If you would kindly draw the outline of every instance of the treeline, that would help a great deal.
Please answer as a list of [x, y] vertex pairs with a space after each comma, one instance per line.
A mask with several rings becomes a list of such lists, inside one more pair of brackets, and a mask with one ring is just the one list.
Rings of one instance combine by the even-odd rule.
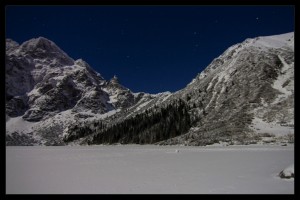
[[106, 125], [101, 121], [95, 121], [97, 122], [92, 122], [88, 124], [78, 124], [69, 127], [68, 129], [68, 133], [63, 139], [64, 142], [70, 142], [77, 139], [84, 137], [93, 133], [98, 132], [106, 128]]
[[190, 117], [188, 112], [189, 108], [187, 104], [183, 100], [179, 99], [165, 107], [160, 109], [156, 107], [155, 109], [147, 110], [143, 113], [139, 114], [132, 118], [124, 120], [123, 122], [114, 125], [99, 132], [94, 135], [92, 139], [88, 141], [88, 144], [111, 144], [116, 143], [127, 144], [131, 143], [142, 144], [150, 144], [155, 143], [159, 141], [168, 139], [182, 134], [186, 132], [191, 126]]
[[64, 142], [67, 143], [89, 135], [94, 135], [86, 141], [89, 144], [111, 144], [115, 143], [128, 144], [132, 143], [139, 144], [151, 144], [177, 136], [186, 133], [191, 126], [191, 120], [188, 111], [191, 108], [181, 99], [175, 100], [170, 104], [165, 107], [160, 108], [156, 106], [153, 108], [149, 109], [142, 113], [116, 124], [109, 126], [101, 121], [96, 121], [88, 123], [79, 124], [69, 127], [68, 133], [64, 138]]

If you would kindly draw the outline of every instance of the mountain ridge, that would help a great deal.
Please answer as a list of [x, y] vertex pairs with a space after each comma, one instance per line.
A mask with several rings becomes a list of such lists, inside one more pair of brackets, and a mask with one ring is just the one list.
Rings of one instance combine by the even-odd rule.
[[[266, 133], [280, 137], [293, 132], [294, 82], [294, 33], [289, 33], [278, 35], [253, 38], [229, 47], [225, 52], [211, 62], [206, 69], [195, 77], [185, 88], [173, 93], [167, 92], [156, 94], [134, 93], [119, 83], [117, 77], [113, 77], [110, 81], [106, 81], [99, 73], [94, 71], [82, 58], [75, 61], [71, 58], [52, 42], [42, 37], [30, 40], [19, 45], [11, 39], [7, 39], [6, 52], [6, 107], [7, 145], [64, 145], [68, 144], [137, 143], [200, 145], [205, 145], [217, 142], [247, 143], [264, 139], [261, 135]], [[140, 127], [134, 136], [123, 132], [130, 125], [139, 126], [135, 119], [145, 127]], [[24, 88], [14, 84], [17, 80], [24, 80]], [[163, 123], [156, 120], [155, 116], [160, 117], [165, 116]], [[150, 124], [142, 122], [147, 119]]]

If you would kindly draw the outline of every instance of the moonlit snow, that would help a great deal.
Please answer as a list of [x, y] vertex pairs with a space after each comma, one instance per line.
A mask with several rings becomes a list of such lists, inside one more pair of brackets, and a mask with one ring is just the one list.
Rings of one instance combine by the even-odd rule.
[[286, 146], [215, 146], [197, 147], [175, 146], [133, 145], [123, 145], [105, 146], [98, 146], [10, 146], [6, 146], [6, 194], [40, 194], [44, 193], [51, 194], [81, 194], [85, 193], [114, 194], [145, 193], [150, 194], [162, 193], [169, 194], [181, 193], [218, 194], [236, 193], [249, 194], [294, 194], [294, 179], [281, 179], [278, 175], [282, 170], [294, 163], [294, 146], [290, 145]]

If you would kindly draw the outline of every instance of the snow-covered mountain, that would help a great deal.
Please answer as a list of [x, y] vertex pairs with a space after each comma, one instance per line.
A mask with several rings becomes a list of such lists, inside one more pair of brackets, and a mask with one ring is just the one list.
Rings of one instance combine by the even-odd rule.
[[30, 40], [20, 45], [10, 39], [6, 39], [6, 135], [7, 145], [31, 145], [40, 144], [51, 145], [66, 144], [137, 143], [142, 144], [146, 143], [169, 144], [204, 145], [218, 142], [237, 143], [249, 143], [262, 140], [269, 140], [274, 133], [276, 137], [283, 137], [294, 133], [294, 32], [280, 35], [248, 39], [241, 43], [232, 46], [216, 59], [188, 85], [180, 91], [173, 93], [167, 92], [156, 94], [134, 93], [120, 84], [116, 76], [107, 81], [82, 60], [75, 61], [60, 49], [52, 42], [42, 37]]
[[185, 88], [175, 93], [173, 98], [181, 98], [186, 99], [187, 103], [193, 107], [190, 111], [192, 117], [195, 118], [195, 124], [186, 134], [161, 143], [170, 144], [186, 143], [192, 145], [199, 145], [219, 141], [234, 141], [237, 143], [253, 142], [259, 139], [267, 139], [261, 137], [274, 135], [278, 137], [294, 133], [294, 33], [288, 33], [279, 35], [247, 39], [243, 42], [232, 46], [225, 51], [222, 55], [217, 58]]
[[25, 42], [20, 45], [10, 39], [6, 40], [6, 123], [7, 140], [8, 144], [56, 144], [62, 142], [62, 135], [70, 123], [76, 123], [85, 119], [93, 118], [101, 118], [117, 112], [130, 106], [139, 101], [144, 95], [144, 93], [133, 94], [128, 88], [121, 85], [115, 76], [111, 81], [106, 81], [100, 74], [96, 72], [85, 62], [81, 59], [75, 61], [71, 58], [51, 41], [43, 37], [39, 37]]

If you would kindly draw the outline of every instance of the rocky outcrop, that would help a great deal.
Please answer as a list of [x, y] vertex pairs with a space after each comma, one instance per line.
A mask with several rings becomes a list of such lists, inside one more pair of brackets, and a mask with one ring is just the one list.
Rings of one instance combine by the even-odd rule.
[[279, 173], [279, 177], [283, 179], [290, 179], [295, 177], [294, 172], [294, 164], [293, 164], [289, 166], [283, 170]]

